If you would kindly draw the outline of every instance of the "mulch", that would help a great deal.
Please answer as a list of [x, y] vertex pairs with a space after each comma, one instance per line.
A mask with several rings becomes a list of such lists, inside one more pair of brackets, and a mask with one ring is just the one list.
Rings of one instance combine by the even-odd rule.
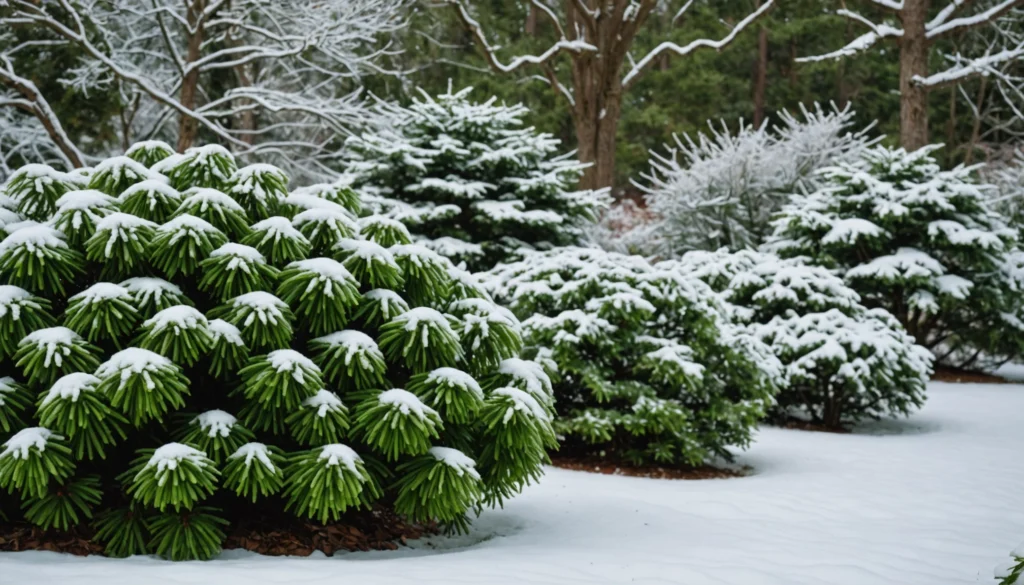
[[1000, 384], [1015, 383], [1011, 381], [996, 375], [985, 373], [968, 371], [950, 368], [941, 368], [936, 368], [931, 378], [934, 381], [961, 383], [979, 383]]
[[781, 428], [814, 432], [819, 432], [839, 434], [849, 434], [852, 432], [848, 429], [843, 427], [834, 427], [793, 418], [791, 418], [775, 425]]
[[595, 456], [553, 456], [552, 461], [553, 466], [565, 469], [594, 473], [660, 479], [689, 480], [724, 479], [745, 476], [747, 470], [742, 469], [738, 470], [716, 467], [708, 465], [696, 466], [660, 466], [654, 465], [638, 466], [622, 461], [617, 461]]
[[[329, 556], [340, 551], [394, 550], [411, 540], [438, 533], [438, 526], [412, 524], [383, 509], [375, 509], [369, 512], [362, 512], [343, 522], [325, 525], [280, 517], [247, 520], [230, 526], [223, 549], [242, 549], [270, 556], [308, 556], [318, 550]], [[0, 523], [0, 551], [40, 550], [66, 553], [78, 556], [102, 554], [104, 546], [90, 540], [92, 533], [87, 529], [64, 532], [54, 530], [46, 531], [22, 522]]]
[[378, 508], [371, 512], [361, 514], [344, 523], [322, 524], [290, 520], [283, 523], [253, 522], [242, 522], [232, 527], [223, 549], [242, 549], [270, 556], [308, 556], [315, 551], [320, 551], [329, 556], [341, 551], [395, 550], [408, 541], [438, 533], [437, 526], [412, 524], [389, 511]]

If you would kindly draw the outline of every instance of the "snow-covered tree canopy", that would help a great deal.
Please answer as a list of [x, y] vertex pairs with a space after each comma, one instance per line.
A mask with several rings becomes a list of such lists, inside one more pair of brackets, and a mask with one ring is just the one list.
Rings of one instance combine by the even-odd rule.
[[815, 170], [855, 158], [876, 140], [868, 136], [869, 128], [853, 131], [854, 113], [850, 108], [838, 109], [833, 105], [829, 110], [818, 105], [812, 110], [802, 109], [800, 117], [783, 112], [780, 123], [771, 128], [766, 123], [756, 128], [742, 123], [736, 133], [730, 132], [723, 121], [721, 128], [711, 125], [709, 134], [678, 137], [666, 154], [652, 153], [651, 169], [637, 185], [644, 193], [651, 221], [613, 239], [636, 247], [638, 241], [646, 240], [646, 245], [639, 246], [644, 254], [675, 257], [691, 249], [716, 249], [725, 245], [737, 249], [760, 244], [770, 232], [770, 219], [795, 191], [815, 188], [817, 179]]
[[[339, 145], [336, 137], [364, 127], [374, 114], [364, 104], [357, 81], [364, 74], [385, 72], [393, 36], [406, 24], [402, 12], [408, 0], [332, 0], [313, 2], [268, 2], [261, 0], [159, 0], [143, 3], [133, 0], [60, 0], [42, 3], [26, 0], [9, 0], [0, 15], [0, 27], [34, 27], [47, 33], [49, 40], [41, 42], [72, 45], [82, 56], [79, 65], [65, 74], [64, 84], [85, 93], [115, 86], [125, 107], [122, 117], [122, 144], [153, 138], [176, 142], [179, 152], [193, 145], [200, 134], [229, 146], [241, 155], [256, 154], [287, 167], [296, 167], [315, 177], [331, 176]], [[33, 86], [6, 84], [44, 128], [65, 159], [76, 167], [81, 165], [46, 100]], [[6, 46], [0, 58], [0, 81], [26, 78], [29, 72], [13, 70], [19, 53], [36, 42]], [[0, 99], [0, 105], [20, 105]]]
[[785, 256], [801, 256], [834, 270], [859, 293], [864, 305], [888, 309], [917, 341], [934, 352], [940, 362], [967, 368], [1009, 359], [1024, 350], [1024, 324], [1021, 320], [1024, 286], [1021, 254], [1017, 249], [1017, 233], [986, 205], [991, 186], [974, 182], [974, 169], [962, 166], [943, 172], [930, 154], [934, 148], [908, 153], [904, 150], [878, 147], [866, 152], [862, 160], [823, 170], [824, 185], [812, 194], [794, 197], [775, 222], [775, 233], [767, 246]]
[[472, 102], [469, 88], [432, 97], [424, 93], [407, 108], [381, 103], [380, 112], [392, 121], [391, 129], [350, 138], [347, 145], [353, 155], [349, 170], [356, 175], [356, 186], [373, 188], [382, 198], [367, 200], [385, 214], [404, 223], [427, 246], [441, 254], [478, 268], [492, 266], [499, 261], [513, 258], [520, 248], [542, 248], [579, 243], [586, 229], [607, 204], [607, 191], [576, 191], [572, 189], [584, 167], [573, 158], [573, 153], [558, 154], [559, 141], [524, 124], [525, 106], [497, 104], [495, 97], [483, 102]]
[[560, 416], [555, 427], [566, 437], [563, 450], [591, 453], [606, 451], [635, 462], [700, 463], [717, 456], [729, 457], [727, 446], [748, 446], [755, 424], [774, 403], [773, 396], [782, 379], [782, 367], [765, 345], [730, 321], [727, 308], [707, 285], [681, 271], [653, 266], [639, 256], [627, 256], [595, 249], [568, 248], [531, 254], [518, 263], [497, 266], [489, 275], [488, 285], [522, 317], [527, 351], [559, 372], [554, 391]]
[[538, 365], [518, 358], [522, 343], [518, 319], [496, 303], [473, 277], [422, 245], [394, 241], [386, 219], [356, 223], [361, 204], [353, 192], [322, 184], [288, 195], [288, 176], [266, 164], [235, 169], [236, 161], [223, 147], [197, 147], [175, 156], [167, 145], [149, 142], [96, 166], [87, 182], [39, 164], [17, 170], [0, 200], [5, 239], [0, 240], [0, 354], [11, 376], [0, 379], [0, 489], [12, 492], [22, 508], [2, 511], [44, 529], [82, 527], [94, 518], [95, 538], [111, 557], [151, 553], [177, 560], [208, 558], [218, 553], [229, 526], [244, 518], [265, 516], [263, 506], [278, 505], [309, 522], [328, 523], [355, 509], [384, 506], [408, 520], [466, 530], [471, 511], [503, 502], [540, 475], [546, 448], [555, 446], [549, 379]]
[[681, 271], [705, 281], [734, 306], [733, 315], [771, 348], [785, 367], [786, 383], [778, 395], [773, 417], [784, 421], [795, 415], [835, 429], [865, 418], [908, 414], [923, 403], [925, 387], [931, 372], [932, 355], [919, 345], [887, 311], [862, 307], [859, 295], [838, 277], [822, 266], [809, 265], [801, 258], [781, 259], [771, 254], [749, 251], [731, 253], [724, 249], [714, 252], [692, 251], [679, 260], [658, 263], [660, 269]]

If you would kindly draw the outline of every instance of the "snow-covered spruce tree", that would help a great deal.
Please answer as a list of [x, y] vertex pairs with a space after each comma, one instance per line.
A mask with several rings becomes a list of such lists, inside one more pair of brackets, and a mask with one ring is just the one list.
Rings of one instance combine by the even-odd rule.
[[807, 196], [795, 196], [774, 222], [774, 233], [767, 247], [784, 256], [801, 256], [837, 272], [860, 295], [863, 305], [887, 309], [919, 343], [931, 350], [941, 364], [965, 368], [983, 368], [1019, 356], [1024, 349], [1024, 273], [1015, 231], [985, 205], [987, 185], [975, 183], [972, 168], [959, 167], [943, 172], [931, 155], [935, 147], [910, 152], [878, 146], [866, 152], [861, 160], [823, 170], [824, 186]]
[[[521, 360], [520, 322], [496, 304], [474, 279], [442, 257], [367, 216], [361, 236], [352, 210], [360, 211], [355, 193], [324, 185], [289, 196], [286, 176], [266, 165], [237, 169], [229, 151], [207, 147], [172, 156], [170, 148], [148, 142], [130, 153], [97, 166], [91, 191], [42, 169], [32, 169], [8, 191], [14, 208], [3, 212], [8, 234], [0, 243], [0, 355], [6, 377], [0, 380], [0, 489], [21, 502], [20, 515], [42, 528], [62, 530], [91, 523], [108, 556], [153, 553], [176, 560], [215, 556], [231, 524], [244, 517], [276, 517], [286, 511], [314, 522], [329, 523], [356, 509], [383, 506], [410, 520], [465, 530], [472, 512], [504, 501], [540, 475], [546, 449], [555, 445], [549, 380], [541, 369]], [[18, 518], [17, 507], [3, 513]]]
[[771, 417], [781, 423], [795, 417], [834, 429], [868, 418], [908, 414], [923, 403], [926, 384], [931, 371], [932, 355], [911, 338], [887, 311], [862, 307], [859, 295], [840, 278], [823, 267], [808, 264], [799, 258], [781, 259], [771, 254], [750, 251], [730, 252], [725, 249], [715, 252], [693, 251], [678, 260], [658, 263], [659, 269], [683, 271], [710, 284], [732, 307], [734, 317], [768, 345], [786, 368], [786, 382], [777, 397], [777, 405]]
[[641, 258], [585, 248], [566, 248], [558, 250], [532, 253], [520, 262], [496, 267], [489, 275], [488, 285], [523, 318], [526, 353], [558, 373], [554, 388], [560, 419], [555, 423], [569, 453], [606, 454], [640, 464], [653, 462], [696, 465], [718, 457], [730, 457], [728, 446], [748, 446], [754, 427], [771, 405], [783, 369], [768, 347], [729, 321], [726, 307], [706, 284], [677, 270], [662, 270]]
[[579, 243], [587, 226], [594, 221], [609, 199], [606, 191], [572, 191], [584, 168], [569, 154], [558, 155], [559, 140], [523, 124], [526, 107], [497, 104], [495, 97], [481, 103], [471, 101], [469, 88], [433, 97], [425, 93], [406, 108], [382, 103], [383, 116], [394, 121], [390, 130], [350, 138], [348, 142], [356, 187], [372, 188], [381, 198], [366, 198], [379, 211], [406, 224], [414, 235], [430, 248], [476, 270], [516, 257], [519, 248], [540, 249]]
[[870, 127], [854, 131], [855, 115], [852, 109], [826, 108], [816, 105], [812, 111], [802, 107], [799, 116], [784, 112], [778, 125], [749, 126], [741, 121], [736, 131], [731, 131], [723, 121], [720, 128], [710, 123], [708, 133], [678, 137], [664, 154], [651, 152], [650, 169], [635, 186], [643, 191], [650, 220], [617, 237], [637, 249], [637, 240], [646, 241], [639, 252], [671, 259], [693, 249], [715, 250], [723, 246], [738, 249], [757, 246], [771, 234], [770, 218], [787, 202], [791, 192], [815, 189], [819, 182], [815, 170], [855, 159], [876, 140], [869, 136]]

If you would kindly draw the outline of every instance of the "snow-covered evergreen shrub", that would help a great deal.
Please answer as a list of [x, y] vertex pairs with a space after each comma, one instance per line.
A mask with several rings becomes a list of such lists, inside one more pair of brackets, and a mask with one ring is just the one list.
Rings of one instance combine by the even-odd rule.
[[[0, 379], [0, 489], [14, 494], [25, 519], [41, 527], [65, 529], [95, 520], [96, 537], [113, 557], [150, 552], [173, 559], [207, 558], [217, 553], [229, 524], [276, 504], [304, 518], [330, 523], [350, 509], [382, 505], [415, 522], [434, 522], [465, 530], [471, 511], [504, 501], [538, 476], [553, 441], [550, 383], [543, 372], [518, 359], [522, 343], [518, 320], [496, 304], [473, 278], [430, 250], [396, 236], [387, 219], [370, 216], [357, 226], [358, 196], [329, 185], [287, 195], [287, 177], [268, 165], [238, 169], [230, 152], [210, 146], [171, 156], [168, 146], [150, 142], [99, 166], [91, 181], [104, 193], [62, 180], [66, 175], [34, 167], [14, 174], [13, 205], [42, 223], [24, 221], [15, 210], [0, 248], [0, 355], [6, 377]], [[506, 373], [525, 369], [534, 375], [527, 379]], [[306, 215], [315, 209], [328, 221]]]
[[815, 170], [855, 158], [876, 140], [868, 137], [869, 128], [853, 132], [854, 113], [851, 109], [823, 108], [817, 104], [813, 110], [801, 109], [800, 117], [783, 111], [780, 123], [772, 129], [766, 124], [756, 127], [742, 123], [734, 133], [722, 121], [721, 128], [709, 124], [709, 133], [677, 138], [666, 154], [651, 153], [650, 170], [637, 185], [645, 194], [646, 206], [653, 220], [619, 236], [637, 247], [635, 240], [643, 240], [642, 254], [671, 258], [693, 249], [715, 250], [723, 246], [738, 249], [759, 245], [771, 233], [770, 219], [786, 202], [790, 194], [801, 189], [813, 189], [817, 184]]
[[866, 152], [861, 160], [823, 170], [824, 186], [807, 196], [795, 196], [777, 218], [769, 248], [785, 256], [800, 256], [837, 272], [861, 297], [863, 305], [888, 309], [917, 341], [934, 352], [939, 362], [958, 367], [980, 367], [1008, 360], [1024, 352], [1024, 262], [1017, 248], [1017, 236], [996, 213], [987, 208], [985, 192], [990, 186], [974, 182], [973, 169], [962, 166], [943, 172], [926, 148], [909, 154], [903, 150], [878, 147]]
[[351, 138], [348, 142], [356, 186], [374, 188], [382, 198], [373, 200], [375, 209], [406, 224], [414, 235], [430, 248], [457, 261], [464, 261], [473, 269], [486, 268], [515, 256], [519, 248], [545, 248], [579, 243], [586, 228], [606, 205], [606, 191], [572, 191], [583, 167], [570, 154], [558, 155], [559, 140], [523, 125], [526, 107], [497, 104], [495, 97], [481, 103], [471, 101], [469, 88], [432, 97], [424, 93], [407, 108], [382, 104], [392, 122], [390, 130]]
[[799, 258], [781, 259], [773, 255], [751, 251], [730, 252], [724, 249], [715, 252], [693, 251], [678, 261], [666, 261], [658, 265], [662, 270], [679, 269], [705, 281], [733, 306], [733, 315], [770, 347], [786, 368], [786, 384], [778, 395], [773, 417], [782, 421], [792, 416], [808, 418], [814, 423], [836, 428], [866, 418], [908, 414], [923, 403], [925, 388], [931, 369], [932, 355], [918, 344], [889, 313], [882, 309], [867, 309], [861, 305], [859, 295], [839, 278], [823, 267], [809, 265]]
[[[664, 270], [637, 256], [627, 256], [595, 249], [569, 248], [531, 254], [519, 262], [496, 267], [490, 274], [489, 284], [523, 321], [527, 352], [559, 372], [554, 389], [560, 417], [555, 426], [571, 450], [612, 454], [639, 463], [652, 462], [698, 464], [716, 457], [729, 457], [728, 447], [748, 445], [755, 425], [771, 405], [783, 369], [768, 347], [729, 321], [726, 307], [706, 284], [677, 270]], [[523, 399], [531, 409], [543, 406], [543, 385], [537, 382]], [[510, 371], [524, 377], [541, 375], [535, 368], [518, 368]]]

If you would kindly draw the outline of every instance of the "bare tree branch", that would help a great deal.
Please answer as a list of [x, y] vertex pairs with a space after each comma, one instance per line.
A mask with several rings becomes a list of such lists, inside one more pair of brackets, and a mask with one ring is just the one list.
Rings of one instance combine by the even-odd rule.
[[636, 63], [622, 80], [622, 87], [628, 88], [650, 67], [658, 56], [665, 53], [673, 53], [680, 56], [684, 56], [697, 50], [705, 48], [719, 51], [735, 40], [739, 33], [762, 16], [774, 6], [774, 0], [769, 0], [734, 26], [728, 35], [717, 41], [706, 39], [698, 39], [684, 46], [680, 46], [671, 42], [663, 42]]

